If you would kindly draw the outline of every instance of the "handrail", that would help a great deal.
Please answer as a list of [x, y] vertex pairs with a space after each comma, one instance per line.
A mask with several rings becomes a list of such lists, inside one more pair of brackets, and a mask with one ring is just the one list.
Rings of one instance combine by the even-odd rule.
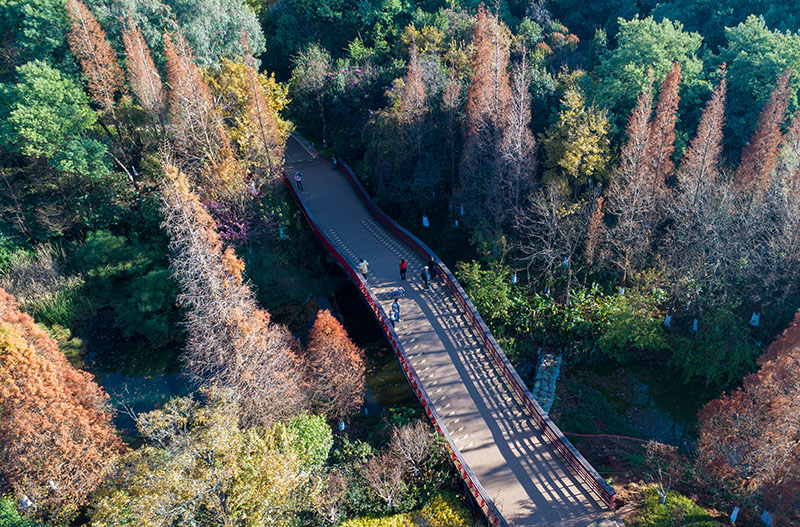
[[365, 301], [383, 330], [399, 361], [409, 384], [422, 405], [428, 418], [437, 431], [446, 441], [446, 446], [451, 459], [468, 488], [469, 492], [491, 525], [495, 527], [509, 527], [507, 523], [469, 466], [450, 435], [422, 384], [421, 380], [408, 358], [406, 351], [397, 336], [378, 300], [352, 265], [333, 245], [322, 232], [289, 178], [283, 172], [283, 180], [315, 235], [341, 268], [359, 288]]
[[578, 451], [543, 410], [513, 367], [459, 283], [445, 264], [438, 259], [431, 249], [415, 236], [398, 224], [377, 206], [349, 166], [338, 158], [338, 167], [347, 177], [369, 210], [387, 230], [404, 242], [426, 261], [432, 260], [441, 271], [440, 275], [475, 329], [496, 365], [522, 404], [543, 432], [570, 466], [611, 510], [614, 506], [616, 492]]

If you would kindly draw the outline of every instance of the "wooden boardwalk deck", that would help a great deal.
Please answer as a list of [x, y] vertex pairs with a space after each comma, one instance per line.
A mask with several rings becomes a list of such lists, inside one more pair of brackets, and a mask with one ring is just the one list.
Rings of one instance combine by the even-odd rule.
[[[569, 467], [526, 412], [493, 364], [472, 327], [448, 290], [435, 280], [430, 291], [423, 291], [419, 275], [424, 263], [412, 250], [390, 234], [370, 213], [347, 179], [327, 161], [316, 156], [311, 147], [292, 137], [287, 146], [286, 172], [291, 179], [297, 169], [302, 172], [304, 190], [301, 194], [307, 208], [330, 243], [355, 266], [361, 257], [369, 262], [368, 285], [381, 300], [385, 292], [402, 285], [407, 297], [400, 299], [401, 317], [396, 332], [450, 434], [474, 473], [509, 524], [519, 526], [578, 527], [615, 525], [612, 515]], [[408, 261], [407, 281], [400, 281], [398, 265], [402, 257]], [[382, 300], [384, 310], [389, 311], [391, 300]]]

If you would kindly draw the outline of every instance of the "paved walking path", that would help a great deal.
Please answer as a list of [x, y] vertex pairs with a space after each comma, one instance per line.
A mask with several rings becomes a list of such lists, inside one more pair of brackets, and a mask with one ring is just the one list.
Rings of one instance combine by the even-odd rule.
[[[569, 468], [514, 397], [478, 340], [472, 328], [446, 288], [435, 280], [430, 291], [423, 291], [419, 274], [425, 263], [406, 246], [386, 231], [370, 214], [344, 176], [325, 160], [317, 157], [310, 145], [293, 136], [287, 146], [286, 171], [292, 181], [295, 171], [301, 171], [306, 206], [329, 241], [355, 266], [362, 257], [369, 262], [368, 285], [381, 301], [386, 312], [390, 310], [391, 300], [384, 300], [384, 293], [402, 284], [407, 296], [400, 300], [401, 316], [396, 331], [437, 410], [468, 464], [510, 525], [560, 527], [615, 526], [610, 514]], [[398, 267], [401, 257], [408, 261], [407, 280], [401, 282]]]

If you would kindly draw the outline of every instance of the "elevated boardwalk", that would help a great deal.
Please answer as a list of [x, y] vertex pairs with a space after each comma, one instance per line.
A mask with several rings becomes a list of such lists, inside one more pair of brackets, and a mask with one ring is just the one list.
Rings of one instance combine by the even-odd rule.
[[[379, 212], [341, 162], [338, 170], [321, 158], [300, 138], [292, 137], [287, 146], [286, 181], [316, 235], [360, 289], [383, 328], [431, 422], [447, 440], [450, 454], [463, 479], [492, 525], [565, 527], [616, 526], [609, 509], [615, 494], [548, 419], [516, 375], [448, 269], [442, 265], [430, 291], [423, 291], [419, 274], [429, 257], [436, 258], [426, 247]], [[400, 299], [401, 319], [393, 332], [386, 316], [391, 304], [384, 294], [397, 286], [404, 286], [407, 297]], [[353, 270], [361, 257], [370, 263], [366, 282]], [[401, 282], [398, 267], [401, 257], [408, 261], [407, 280]], [[299, 192], [294, 184], [293, 173], [302, 172], [304, 191]]]

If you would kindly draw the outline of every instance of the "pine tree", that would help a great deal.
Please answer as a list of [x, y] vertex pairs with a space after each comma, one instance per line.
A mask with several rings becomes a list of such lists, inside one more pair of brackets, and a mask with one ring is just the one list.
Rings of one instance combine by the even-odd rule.
[[116, 55], [107, 41], [106, 37], [97, 20], [88, 8], [79, 0], [67, 0], [66, 5], [71, 24], [71, 29], [68, 35], [68, 41], [72, 52], [79, 59], [82, 71], [88, 82], [89, 91], [93, 100], [104, 110], [109, 110], [114, 107], [116, 94], [123, 89], [124, 76], [121, 69], [116, 60]]
[[783, 139], [781, 127], [785, 120], [790, 96], [790, 88], [789, 79], [791, 71], [787, 68], [778, 81], [772, 92], [769, 100], [762, 109], [755, 132], [748, 143], [742, 151], [740, 163], [735, 174], [735, 181], [737, 186], [742, 192], [757, 196], [763, 193], [769, 185], [770, 177], [777, 165], [778, 161], [779, 148]]
[[127, 26], [121, 31], [127, 57], [126, 64], [128, 83], [142, 106], [149, 115], [160, 124], [164, 125], [165, 96], [161, 78], [156, 68], [149, 50], [141, 32], [132, 17], [130, 17]]
[[72, 367], [59, 349], [57, 343], [26, 314], [22, 313], [13, 297], [0, 288], [0, 474], [19, 495], [24, 495], [37, 506], [54, 514], [68, 514], [87, 502], [88, 497], [99, 484], [113, 459], [124, 450], [112, 424], [107, 395], [93, 380], [89, 374]]
[[308, 345], [309, 363], [314, 378], [312, 390], [317, 403], [329, 418], [342, 419], [348, 414], [358, 410], [363, 405], [365, 381], [365, 360], [363, 351], [353, 344], [344, 328], [328, 310], [320, 310], [310, 332]]
[[244, 265], [231, 248], [224, 249], [214, 222], [190, 188], [186, 177], [169, 163], [165, 161], [165, 180], [162, 192], [164, 227], [168, 234], [173, 252], [171, 263], [181, 290], [179, 301], [186, 310], [187, 348], [183, 356], [188, 371], [199, 385], [216, 384], [235, 390], [241, 402], [245, 422], [262, 425], [295, 413], [305, 404], [302, 383], [305, 375], [303, 366], [297, 355], [295, 342], [286, 328], [272, 323], [269, 313], [257, 307], [253, 293], [243, 278]]
[[461, 180], [460, 191], [463, 199], [471, 202], [473, 209], [469, 211], [471, 216], [482, 218], [496, 225], [501, 217], [500, 194], [502, 171], [502, 161], [501, 148], [504, 128], [508, 121], [509, 100], [511, 95], [507, 71], [509, 56], [508, 30], [482, 5], [478, 11], [473, 36], [474, 50], [471, 62], [472, 72], [471, 83], [468, 90], [464, 131], [465, 138], [461, 162]]
[[655, 117], [651, 124], [649, 144], [649, 150], [646, 154], [649, 160], [653, 187], [653, 191], [658, 197], [662, 197], [667, 180], [673, 175], [674, 165], [672, 158], [675, 140], [675, 126], [679, 101], [679, 92], [681, 76], [681, 67], [679, 62], [675, 62], [671, 70], [662, 83], [659, 94]]

